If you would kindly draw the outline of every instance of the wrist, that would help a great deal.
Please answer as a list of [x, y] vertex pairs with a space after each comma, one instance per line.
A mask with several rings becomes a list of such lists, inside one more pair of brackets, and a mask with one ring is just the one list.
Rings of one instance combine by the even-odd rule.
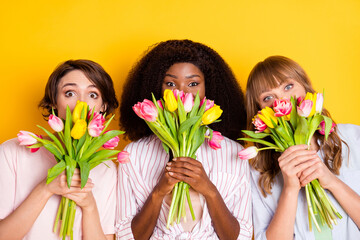
[[206, 200], [206, 201], [211, 200], [212, 200], [218, 197], [219, 194], [220, 196], [220, 194], [217, 189], [215, 185], [212, 182], [210, 186], [208, 189], [205, 193], [202, 193]]
[[333, 192], [337, 190], [335, 189], [341, 188], [341, 184], [343, 183], [340, 179], [335, 176], [334, 177], [334, 178], [331, 184], [328, 185], [330, 186], [323, 187], [326, 189], [330, 191], [331, 192]]
[[46, 184], [46, 179], [45, 179], [39, 183], [36, 188], [44, 198], [48, 199], [53, 195], [55, 194], [53, 193], [49, 190], [49, 188], [47, 182]]

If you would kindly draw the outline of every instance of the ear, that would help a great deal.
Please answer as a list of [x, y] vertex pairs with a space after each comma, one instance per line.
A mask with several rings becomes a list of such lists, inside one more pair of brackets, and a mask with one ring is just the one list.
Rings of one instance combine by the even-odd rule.
[[100, 111], [101, 113], [105, 113], [107, 109], [107, 104], [103, 103], [101, 108]]

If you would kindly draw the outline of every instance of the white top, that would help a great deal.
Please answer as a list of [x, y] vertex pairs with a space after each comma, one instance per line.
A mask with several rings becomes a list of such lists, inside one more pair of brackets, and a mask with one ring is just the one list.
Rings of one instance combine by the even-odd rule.
[[[266, 239], [266, 230], [276, 210], [278, 201], [283, 187], [283, 178], [281, 172], [275, 177], [275, 181], [272, 190], [272, 194], [264, 198], [257, 186], [259, 174], [256, 170], [251, 169], [251, 176], [254, 229], [255, 239]], [[358, 194], [360, 194], [360, 126], [348, 124], [338, 124], [338, 131], [340, 138], [346, 142], [350, 149], [350, 154], [348, 158], [348, 148], [343, 143], [342, 147], [343, 151], [342, 152], [343, 161], [340, 169], [340, 173], [337, 177], [351, 188]], [[331, 193], [327, 191], [329, 197], [332, 202], [343, 218], [341, 219], [337, 219], [338, 223], [337, 225], [333, 225], [332, 236], [334, 240], [341, 240], [345, 239], [350, 240], [360, 240], [360, 232], [356, 225], [340, 206]], [[314, 233], [309, 231], [309, 227], [307, 209], [307, 205], [305, 193], [305, 188], [301, 188], [298, 198], [298, 202], [294, 230], [294, 239], [303, 239], [310, 240], [314, 239]], [[321, 151], [318, 152], [319, 157], [323, 160]], [[316, 230], [314, 226], [312, 231]]]
[[[133, 218], [141, 209], [151, 192], [158, 182], [169, 159], [169, 155], [164, 150], [160, 140], [153, 135], [130, 144], [124, 149], [130, 153], [130, 163], [119, 164], [118, 182], [118, 199], [116, 223], [116, 229], [117, 239], [134, 239], [131, 228], [131, 222]], [[241, 145], [225, 137], [221, 144], [221, 149], [213, 150], [205, 143], [199, 148], [196, 154], [197, 160], [201, 162], [206, 172], [210, 179], [217, 188], [230, 212], [235, 216], [239, 223], [240, 227], [240, 233], [238, 239], [251, 239], [252, 235], [251, 203], [250, 186], [250, 174], [248, 161], [243, 161], [238, 158], [238, 152], [242, 149]], [[199, 220], [195, 225], [191, 232], [184, 231], [182, 224], [175, 224], [168, 229], [166, 227], [167, 218], [169, 211], [169, 206], [164, 200], [157, 224], [154, 229], [151, 239], [219, 239], [212, 225], [211, 220], [204, 197], [200, 194], [200, 204], [203, 210], [202, 216], [195, 216]], [[187, 221], [192, 221], [189, 217]]]
[[[55, 165], [56, 161], [52, 154], [43, 147], [33, 154], [24, 146], [20, 146], [17, 139], [12, 139], [0, 145], [0, 219], [4, 219], [20, 205], [37, 185], [40, 182], [47, 176], [48, 169]], [[90, 177], [95, 185], [92, 191], [97, 204], [100, 217], [100, 221], [105, 234], [114, 234], [116, 199], [116, 177], [117, 179], [116, 165], [110, 161], [105, 162], [110, 168], [101, 163], [90, 172]], [[53, 195], [48, 201], [40, 214], [27, 234], [23, 239], [28, 240], [36, 240], [40, 239], [55, 240], [59, 239], [58, 235], [52, 232], [61, 196], [57, 195]], [[77, 207], [76, 212], [73, 233], [74, 239], [82, 239], [81, 224], [82, 213], [80, 207]]]

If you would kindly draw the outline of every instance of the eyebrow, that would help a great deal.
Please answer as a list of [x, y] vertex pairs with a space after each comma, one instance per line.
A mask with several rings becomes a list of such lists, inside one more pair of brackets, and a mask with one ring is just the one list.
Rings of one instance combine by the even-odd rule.
[[[191, 79], [189, 78], [199, 77], [200, 79], [200, 75], [194, 74], [193, 75], [187, 76], [184, 78]], [[167, 76], [177, 79], [178, 77], [174, 75], [170, 74], [169, 75], [168, 73], [164, 75]]]
[[[68, 86], [77, 86], [77, 84], [75, 83], [67, 83], [65, 84], [61, 87], [62, 89]], [[88, 88], [96, 88], [96, 86], [92, 84], [87, 87]]]

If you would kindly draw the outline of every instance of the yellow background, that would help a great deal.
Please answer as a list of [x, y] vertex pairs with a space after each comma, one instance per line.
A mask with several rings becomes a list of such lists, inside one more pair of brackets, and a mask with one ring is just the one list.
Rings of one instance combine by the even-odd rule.
[[[360, 124], [359, 98], [360, 16], [360, 4], [359, 0], [335, 1], [288, 1], [261, 0], [253, 1], [172, 0], [126, 1], [84, 1], [38, 1], [2, 1], [0, 8], [0, 83], [0, 143], [15, 136], [20, 129], [41, 133], [36, 124], [47, 126], [37, 105], [42, 97], [47, 78], [58, 64], [68, 59], [84, 58], [93, 60], [101, 64], [113, 78], [119, 97], [124, 80], [131, 67], [145, 50], [154, 43], [169, 39], [182, 39], [186, 38], [205, 43], [219, 52], [232, 68], [243, 88], [251, 68], [259, 61], [270, 55], [285, 55], [300, 63], [310, 76], [316, 89], [320, 91], [324, 88], [326, 93], [325, 106], [330, 111], [337, 122]], [[116, 121], [112, 127], [118, 127]], [[126, 145], [123, 140], [120, 147]]]

